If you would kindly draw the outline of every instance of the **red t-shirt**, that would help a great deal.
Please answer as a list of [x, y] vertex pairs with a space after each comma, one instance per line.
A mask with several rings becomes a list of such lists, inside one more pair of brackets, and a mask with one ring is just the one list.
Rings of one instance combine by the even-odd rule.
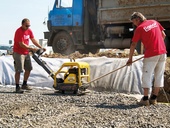
[[13, 51], [17, 53], [27, 55], [29, 53], [28, 49], [22, 48], [19, 43], [22, 42], [23, 42], [28, 45], [29, 45], [29, 39], [34, 38], [33, 31], [32, 33], [31, 29], [23, 30], [21, 26], [20, 28], [17, 29], [15, 33], [14, 40], [14, 44]]
[[132, 39], [133, 42], [136, 42], [141, 41], [143, 43], [145, 50], [145, 55], [144, 53], [145, 58], [154, 56], [162, 54], [165, 54], [166, 52], [166, 48], [163, 37], [162, 36], [162, 32], [164, 29], [160, 24], [160, 23], [154, 20], [147, 20], [143, 22], [136, 28], [134, 35]]

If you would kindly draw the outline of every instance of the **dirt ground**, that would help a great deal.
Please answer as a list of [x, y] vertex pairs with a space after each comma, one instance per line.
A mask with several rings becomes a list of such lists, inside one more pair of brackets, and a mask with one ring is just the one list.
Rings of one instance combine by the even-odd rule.
[[159, 96], [158, 97], [158, 101], [163, 102], [168, 102], [169, 104], [170, 98], [170, 57], [168, 57], [166, 62], [166, 66], [164, 76], [164, 88], [160, 90]]
[[[53, 54], [45, 54], [44, 57], [57, 58], [68, 58], [72, 59], [72, 58], [76, 59], [76, 58], [93, 57], [100, 57], [105, 56], [109, 58], [123, 58], [128, 57], [129, 51], [130, 50], [126, 49], [123, 51], [122, 51], [118, 49], [111, 49], [113, 50], [109, 50], [101, 52], [94, 54], [91, 53], [87, 54], [81, 54], [78, 52], [76, 52], [72, 54], [67, 56], [63, 56], [63, 55], [57, 53]], [[158, 101], [161, 102], [168, 102], [169, 104], [170, 98], [170, 57], [167, 57], [166, 66], [164, 76], [165, 80], [164, 78], [164, 88], [160, 90], [159, 96], [158, 97]], [[138, 55], [136, 51], [133, 56]]]

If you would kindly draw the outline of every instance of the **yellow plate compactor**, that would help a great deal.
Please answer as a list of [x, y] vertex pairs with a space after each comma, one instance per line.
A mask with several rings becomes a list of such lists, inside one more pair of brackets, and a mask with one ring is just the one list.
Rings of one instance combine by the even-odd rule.
[[[65, 91], [72, 91], [76, 95], [79, 89], [80, 88], [81, 88], [84, 83], [86, 83], [90, 82], [90, 67], [88, 63], [84, 62], [67, 62], [63, 63], [60, 69], [56, 72], [55, 72], [47, 65], [45, 61], [44, 61], [39, 57], [42, 55], [43, 51], [42, 49], [39, 49], [36, 53], [32, 52], [32, 57], [38, 64], [42, 66], [47, 73], [54, 79], [54, 84], [53, 86], [55, 90], [58, 90], [62, 92], [63, 93], [65, 93]], [[86, 88], [83, 87], [83, 91], [85, 91]], [[60, 75], [60, 79], [59, 77]], [[62, 79], [61, 77], [62, 75]]]

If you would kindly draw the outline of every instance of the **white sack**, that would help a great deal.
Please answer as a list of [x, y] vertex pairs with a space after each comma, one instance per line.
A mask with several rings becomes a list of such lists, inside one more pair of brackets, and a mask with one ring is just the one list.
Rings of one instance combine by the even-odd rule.
[[[122, 92], [137, 93], [141, 94], [142, 93], [141, 84], [142, 68], [143, 64], [142, 59], [132, 64], [132, 66], [127, 66], [94, 82], [91, 84], [93, 89], [100, 90], [106, 91], [105, 90]], [[80, 59], [76, 59], [76, 61], [82, 61], [86, 62], [90, 64], [90, 71], [91, 69], [90, 79], [93, 80], [112, 71], [121, 67], [125, 65], [128, 59], [126, 58], [117, 58], [97, 57], [87, 57]], [[53, 79], [47, 74], [45, 70], [32, 59], [33, 71], [32, 69], [31, 74], [28, 80], [28, 84], [33, 85], [31, 86], [46, 87], [52, 87], [53, 85]], [[14, 71], [13, 60], [12, 56], [0, 56], [0, 84], [7, 85], [15, 85], [14, 75], [15, 73]], [[69, 59], [55, 58], [46, 58], [42, 57], [41, 59], [45, 61], [50, 68], [55, 72], [59, 69], [64, 62], [69, 62], [70, 60]], [[21, 73], [20, 82], [20, 84], [22, 84], [23, 78], [23, 73]], [[134, 60], [139, 58], [142, 56], [136, 56], [135, 55]]]

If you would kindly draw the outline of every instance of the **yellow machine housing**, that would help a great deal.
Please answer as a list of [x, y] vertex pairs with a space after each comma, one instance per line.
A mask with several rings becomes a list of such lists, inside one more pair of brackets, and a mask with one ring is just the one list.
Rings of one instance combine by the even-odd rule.
[[[57, 90], [59, 90], [63, 92], [64, 94], [64, 91], [74, 91], [72, 92], [77, 93], [79, 87], [81, 87], [83, 83], [83, 81], [89, 82], [90, 80], [90, 67], [88, 63], [84, 62], [67, 62], [63, 64], [59, 70], [55, 73], [54, 78], [54, 85], [53, 87]], [[57, 75], [62, 74], [64, 78], [63, 79], [63, 80], [58, 81]]]

